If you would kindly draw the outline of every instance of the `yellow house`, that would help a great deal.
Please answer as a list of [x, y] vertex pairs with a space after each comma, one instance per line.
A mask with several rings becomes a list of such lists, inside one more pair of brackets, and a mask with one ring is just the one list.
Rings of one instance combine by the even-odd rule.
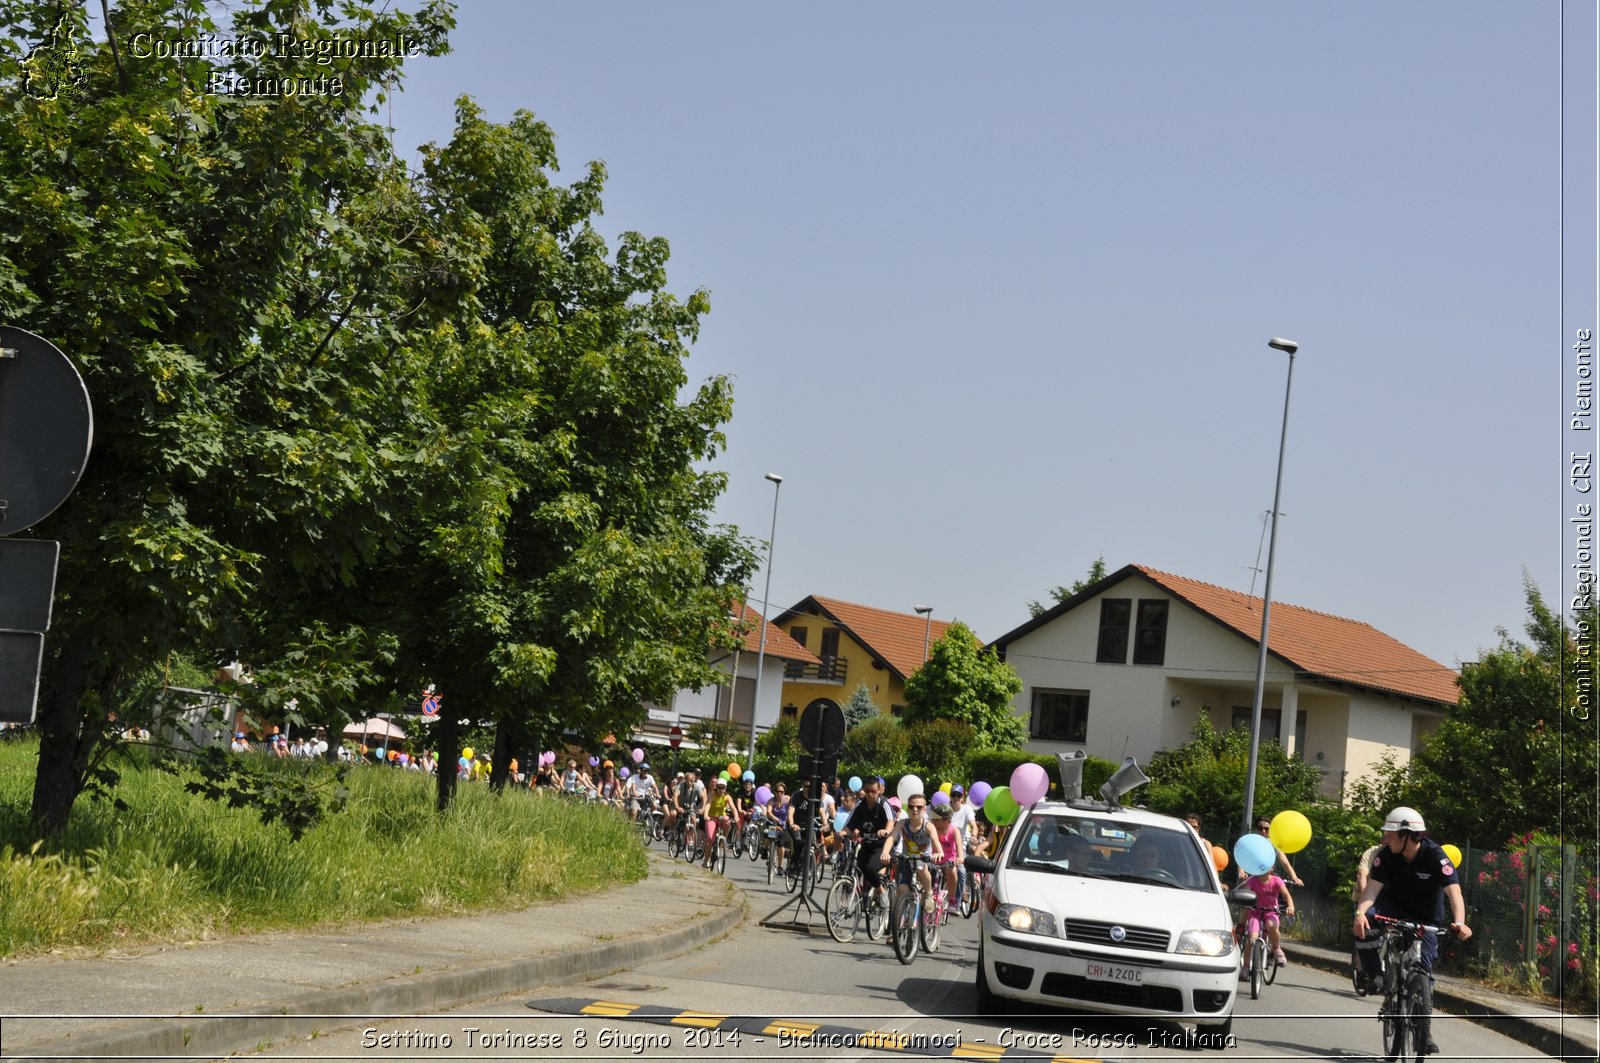
[[905, 706], [905, 682], [925, 661], [928, 650], [952, 624], [930, 616], [890, 611], [821, 596], [809, 596], [775, 617], [773, 623], [818, 658], [817, 664], [790, 662], [784, 672], [781, 714], [794, 716], [819, 698], [843, 705], [863, 682], [880, 710], [900, 715]]

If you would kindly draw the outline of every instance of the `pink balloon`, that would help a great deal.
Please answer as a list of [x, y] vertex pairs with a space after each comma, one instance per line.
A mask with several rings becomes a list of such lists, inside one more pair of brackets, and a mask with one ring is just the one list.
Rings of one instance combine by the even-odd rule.
[[1010, 787], [1012, 795], [1019, 805], [1025, 806], [1030, 805], [1042, 799], [1048, 789], [1048, 775], [1043, 767], [1033, 762], [1023, 762], [1014, 772], [1011, 778]]
[[645, 757], [645, 751], [641, 748], [633, 748], [631, 755], [632, 759], [635, 764], [641, 763]]

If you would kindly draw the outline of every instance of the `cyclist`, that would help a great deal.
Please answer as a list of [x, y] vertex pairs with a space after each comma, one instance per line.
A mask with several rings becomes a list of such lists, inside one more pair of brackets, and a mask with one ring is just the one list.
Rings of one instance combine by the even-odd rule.
[[[1272, 954], [1272, 962], [1281, 967], [1288, 963], [1282, 949], [1279, 910], [1281, 896], [1286, 916], [1293, 916], [1295, 911], [1293, 901], [1284, 879], [1270, 869], [1262, 874], [1249, 876], [1242, 885], [1256, 894], [1256, 902], [1246, 913], [1246, 941], [1253, 943], [1256, 937], [1265, 929]], [[1246, 962], [1247, 974], [1249, 964], [1247, 958]]]
[[630, 820], [636, 820], [640, 810], [653, 807], [659, 796], [659, 792], [648, 763], [641, 763], [637, 772], [630, 777], [625, 786], [627, 797], [627, 812]]
[[932, 827], [938, 835], [938, 841], [943, 854], [942, 858], [945, 892], [950, 908], [955, 909], [959, 900], [959, 882], [957, 871], [964, 853], [961, 831], [954, 825], [952, 806], [948, 803], [931, 806]]
[[778, 833], [774, 841], [776, 848], [774, 855], [774, 863], [775, 871], [780, 874], [784, 872], [786, 863], [786, 853], [790, 853], [792, 836], [789, 832], [790, 807], [791, 803], [785, 784], [780, 782], [775, 788], [769, 810], [771, 817], [778, 827]]
[[[1383, 847], [1373, 856], [1369, 880], [1356, 906], [1352, 930], [1359, 944], [1367, 940], [1373, 929], [1367, 918], [1368, 913], [1424, 924], [1438, 924], [1442, 918], [1446, 901], [1450, 909], [1449, 929], [1464, 941], [1472, 935], [1465, 921], [1464, 899], [1454, 865], [1438, 844], [1426, 836], [1426, 823], [1417, 811], [1403, 805], [1390, 811], [1383, 825]], [[1425, 1054], [1436, 1054], [1439, 1050], [1431, 1035], [1431, 993], [1419, 1003], [1422, 1014], [1414, 1022]], [[1431, 987], [1433, 966], [1438, 953], [1437, 935], [1430, 931], [1421, 935], [1421, 959]], [[1379, 956], [1375, 950], [1359, 948], [1362, 965], [1370, 979], [1378, 974]]]
[[[881, 845], [881, 859], [886, 862], [894, 846], [899, 843], [905, 856], [928, 855], [935, 866], [943, 860], [943, 852], [936, 833], [926, 818], [926, 796], [916, 792], [904, 804], [905, 815], [895, 823]], [[926, 895], [931, 896], [931, 875], [927, 866], [903, 859], [896, 868], [896, 901], [900, 899], [910, 887], [913, 872]]]
[[712, 848], [718, 829], [722, 831], [725, 837], [729, 836], [730, 829], [735, 817], [736, 801], [728, 791], [727, 779], [718, 778], [715, 782], [713, 795], [708, 802], [705, 819], [706, 856], [702, 866], [710, 868], [713, 860]]
[[704, 803], [703, 795], [696, 785], [696, 772], [691, 769], [685, 775], [673, 794], [673, 805], [674, 809], [673, 822], [675, 826], [681, 819], [684, 835], [692, 840], [693, 831], [698, 830], [698, 819]]
[[875, 778], [868, 781], [863, 788], [861, 800], [856, 806], [846, 824], [846, 830], [858, 843], [856, 863], [867, 887], [874, 891], [880, 902], [883, 885], [881, 874], [886, 854], [880, 844], [889, 834], [889, 819], [886, 807], [879, 800], [883, 785], [881, 779]]
[[802, 784], [790, 801], [787, 812], [786, 825], [789, 841], [789, 850], [792, 854], [789, 870], [791, 874], [799, 874], [803, 866], [800, 857], [804, 852], [806, 833], [810, 824], [815, 803], [809, 793], [809, 784]]

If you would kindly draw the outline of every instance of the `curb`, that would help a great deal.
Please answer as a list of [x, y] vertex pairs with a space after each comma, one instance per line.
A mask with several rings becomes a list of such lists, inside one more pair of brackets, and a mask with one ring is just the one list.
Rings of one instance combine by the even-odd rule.
[[[1433, 1001], [1452, 1013], [1479, 1023], [1566, 1063], [1593, 1063], [1600, 1055], [1600, 1035], [1594, 1016], [1552, 1016], [1542, 1019], [1508, 1010], [1498, 1004], [1459, 991], [1442, 979], [1435, 983]], [[1283, 949], [1300, 963], [1349, 977], [1349, 957], [1323, 948], [1311, 947], [1284, 937]]]
[[734, 890], [733, 902], [715, 912], [661, 933], [479, 967], [438, 971], [339, 990], [319, 990], [270, 1006], [263, 1006], [183, 1025], [185, 1017], [177, 1016], [94, 1038], [40, 1044], [19, 1055], [6, 1054], [4, 1058], [46, 1061], [139, 1057], [143, 1059], [198, 1059], [251, 1051], [265, 1043], [293, 1040], [346, 1025], [348, 1019], [446, 1009], [541, 986], [588, 979], [694, 950], [730, 933], [748, 919], [750, 905], [742, 890]]

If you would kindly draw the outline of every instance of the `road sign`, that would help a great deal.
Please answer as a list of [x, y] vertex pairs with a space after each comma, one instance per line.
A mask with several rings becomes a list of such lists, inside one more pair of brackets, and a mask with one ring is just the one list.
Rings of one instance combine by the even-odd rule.
[[426, 716], [436, 716], [439, 711], [442, 695], [434, 694], [427, 694], [422, 698], [421, 705], [422, 713]]
[[59, 556], [59, 542], [46, 540], [0, 539], [0, 629], [43, 633], [49, 629], [57, 564]]
[[20, 631], [0, 631], [0, 722], [15, 723], [31, 723], [34, 717], [41, 672], [44, 638], [43, 633]]
[[812, 754], [834, 752], [841, 748], [846, 728], [843, 710], [835, 702], [825, 698], [819, 698], [810, 703], [801, 714], [799, 726], [799, 740], [803, 749]]
[[669, 730], [669, 742], [672, 749], [677, 750], [680, 746], [683, 736], [682, 730], [679, 726], [675, 725]]
[[88, 393], [79, 372], [58, 348], [37, 335], [15, 328], [0, 325], [0, 535], [13, 535], [37, 523], [56, 509], [76, 487], [86, 465], [93, 438], [92, 412]]

